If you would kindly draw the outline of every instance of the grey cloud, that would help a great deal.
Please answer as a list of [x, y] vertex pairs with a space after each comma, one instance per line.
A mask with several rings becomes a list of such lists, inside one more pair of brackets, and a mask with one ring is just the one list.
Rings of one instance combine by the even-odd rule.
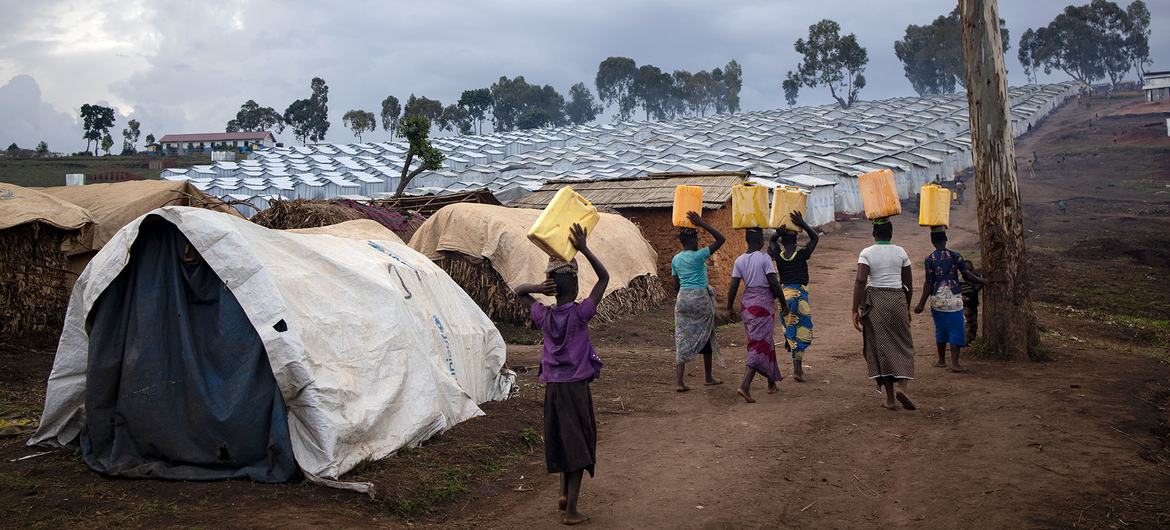
[[25, 75], [18, 75], [0, 87], [0, 144], [6, 146], [13, 142], [24, 148], [33, 148], [40, 141], [46, 141], [51, 149], [58, 151], [72, 151], [81, 134], [74, 119], [68, 114], [56, 110], [42, 99], [40, 87], [32, 77]]
[[[409, 2], [274, 0], [235, 1], [128, 0], [103, 4], [94, 30], [110, 35], [146, 35], [107, 52], [62, 53], [44, 32], [65, 31], [44, 13], [69, 8], [49, 1], [45, 9], [20, 8], [0, 28], [11, 29], [0, 34], [0, 78], [27, 72], [43, 84], [46, 99], [62, 110], [103, 98], [131, 106], [145, 129], [156, 134], [221, 130], [243, 101], [252, 99], [281, 111], [294, 99], [307, 97], [312, 76], [322, 76], [330, 86], [331, 141], [351, 141], [339, 118], [352, 107], [376, 112], [387, 93], [404, 100], [412, 93], [453, 102], [464, 89], [488, 86], [501, 75], [524, 75], [530, 82], [553, 85], [563, 92], [580, 80], [591, 86], [598, 62], [610, 55], [623, 55], [670, 70], [707, 70], [735, 58], [744, 66], [743, 108], [749, 110], [784, 106], [779, 84], [798, 61], [791, 43], [824, 17], [839, 21], [846, 32], [854, 32], [871, 54], [863, 98], [874, 99], [912, 94], [891, 48], [908, 24], [923, 24], [953, 8], [954, 0], [912, 0], [861, 2], [854, 0], [746, 0], [738, 2], [609, 0], [589, 2], [498, 0]], [[1043, 25], [1071, 0], [1000, 1], [1014, 41], [1025, 28]], [[1170, 5], [1153, 0], [1153, 53], [1170, 48]], [[803, 90], [800, 104], [829, 103], [826, 91]], [[1012, 82], [1024, 81], [1014, 53], [1008, 54]], [[381, 130], [366, 139], [385, 139]]]

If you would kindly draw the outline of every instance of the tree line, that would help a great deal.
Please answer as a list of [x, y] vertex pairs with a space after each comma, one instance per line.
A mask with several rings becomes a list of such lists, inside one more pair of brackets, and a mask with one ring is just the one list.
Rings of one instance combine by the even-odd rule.
[[[1117, 3], [1106, 0], [1094, 0], [1089, 4], [1068, 6], [1045, 27], [1025, 30], [1019, 40], [1017, 56], [1029, 80], [1035, 82], [1039, 70], [1049, 74], [1058, 69], [1085, 85], [1107, 78], [1114, 87], [1132, 70], [1142, 75], [1146, 66], [1152, 64], [1149, 54], [1150, 12], [1143, 0], [1134, 0], [1123, 10]], [[793, 47], [802, 58], [795, 70], [789, 72], [780, 87], [788, 104], [794, 106], [801, 88], [827, 87], [832, 97], [844, 108], [851, 107], [865, 83], [864, 71], [868, 60], [867, 51], [852, 33], [843, 36], [838, 22], [826, 19], [810, 26], [807, 37], [796, 40]], [[950, 94], [966, 86], [960, 11], [956, 8], [947, 14], [939, 16], [928, 24], [907, 26], [903, 38], [894, 43], [895, 54], [903, 66], [905, 76], [919, 96]], [[1010, 49], [1010, 38], [1005, 21], [1000, 19], [1000, 29], [1005, 52]]]

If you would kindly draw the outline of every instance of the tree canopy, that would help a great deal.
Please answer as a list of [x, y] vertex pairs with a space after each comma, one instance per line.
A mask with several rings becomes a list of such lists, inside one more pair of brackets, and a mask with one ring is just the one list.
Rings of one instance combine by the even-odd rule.
[[410, 95], [404, 108], [403, 116], [421, 116], [427, 119], [429, 123], [433, 123], [439, 120], [443, 110], [443, 105], [439, 100], [435, 100], [424, 97], [417, 97], [413, 94]]
[[[957, 7], [947, 15], [938, 17], [928, 25], [909, 25], [902, 39], [894, 43], [895, 54], [902, 63], [906, 77], [920, 96], [955, 93], [956, 86], [965, 87], [965, 71], [961, 21]], [[1009, 34], [1004, 20], [1000, 19], [1001, 34], [1005, 53], [1009, 48]]]
[[397, 98], [393, 95], [389, 95], [382, 101], [380, 115], [382, 127], [384, 131], [389, 131], [392, 138], [396, 136], [399, 119], [402, 113], [402, 107]]
[[736, 60], [729, 61], [725, 66], [693, 73], [686, 70], [678, 70], [668, 73], [657, 66], [648, 64], [639, 67], [632, 59], [621, 57], [610, 57], [600, 64], [596, 79], [597, 89], [604, 108], [617, 107], [614, 119], [618, 121], [631, 119], [635, 109], [641, 108], [646, 119], [664, 120], [689, 115], [703, 116], [712, 111], [719, 113], [740, 111], [739, 94], [742, 88], [742, 68]]
[[366, 132], [374, 132], [377, 128], [377, 118], [374, 113], [355, 109], [346, 112], [343, 116], [343, 124], [351, 130], [359, 143], [362, 141], [361, 135]]
[[262, 107], [251, 99], [242, 104], [235, 118], [227, 122], [225, 132], [255, 132], [272, 130], [276, 133], [282, 133], [285, 127], [284, 120], [280, 114], [271, 107]]
[[473, 133], [473, 120], [469, 110], [465, 107], [458, 104], [451, 104], [444, 107], [436, 124], [440, 130], [455, 131], [462, 135], [467, 135]]
[[[799, 81], [797, 88], [804, 86], [813, 88], [824, 85], [828, 87], [832, 96], [842, 108], [849, 108], [857, 99], [857, 95], [866, 83], [863, 73], [868, 62], [867, 50], [859, 44], [854, 34], [840, 36], [840, 25], [834, 21], [826, 19], [810, 26], [807, 39], [798, 39], [794, 44], [795, 51], [803, 57], [795, 73], [789, 72], [786, 79], [794, 79]], [[787, 96], [789, 87], [783, 87]]]
[[83, 139], [87, 140], [87, 152], [91, 143], [95, 144], [94, 151], [94, 155], [97, 156], [97, 148], [101, 143], [104, 136], [108, 136], [109, 129], [113, 127], [115, 123], [115, 114], [112, 108], [104, 106], [89, 104], [83, 104], [80, 109], [80, 115], [83, 125], [84, 134]]
[[[426, 117], [418, 115], [407, 115], [400, 119], [399, 130], [408, 142], [408, 147], [395, 196], [401, 196], [411, 180], [424, 171], [436, 171], [440, 169], [445, 158], [442, 152], [432, 146], [429, 137], [431, 123]], [[419, 166], [411, 171], [410, 167], [416, 157], [420, 160]]]
[[458, 105], [466, 110], [471, 119], [474, 121], [477, 133], [482, 135], [482, 124], [487, 119], [487, 115], [492, 109], [493, 104], [491, 88], [480, 88], [463, 91], [458, 101]]
[[283, 121], [293, 128], [294, 135], [302, 145], [307, 141], [318, 142], [324, 140], [329, 126], [327, 101], [328, 103], [328, 87], [323, 79], [315, 77], [311, 82], [312, 95], [307, 99], [299, 99], [290, 104], [283, 116]]
[[1019, 56], [1027, 69], [1035, 70], [1042, 68], [1046, 74], [1058, 69], [1076, 80], [1087, 85], [1107, 78], [1115, 85], [1130, 71], [1136, 67], [1140, 73], [1149, 62], [1149, 12], [1144, 2], [1136, 0], [1123, 10], [1118, 4], [1107, 0], [1094, 0], [1089, 4], [1068, 6], [1046, 26], [1025, 32], [1021, 37]]
[[542, 86], [528, 83], [522, 75], [511, 79], [502, 75], [490, 88], [492, 107], [493, 130], [505, 132], [517, 129], [528, 129], [563, 125], [567, 122], [564, 97], [550, 85]]
[[608, 57], [599, 64], [598, 71], [595, 78], [595, 83], [599, 97], [607, 109], [616, 105], [617, 109], [615, 119], [621, 121], [630, 119], [637, 104], [636, 98], [633, 94], [633, 88], [638, 71], [637, 65], [634, 60], [626, 57]]
[[603, 110], [601, 105], [595, 100], [593, 95], [584, 82], [579, 82], [571, 86], [569, 93], [569, 101], [565, 103], [565, 112], [567, 120], [574, 125], [579, 125], [593, 121], [600, 113]]
[[123, 143], [122, 155], [134, 155], [137, 151], [136, 145], [140, 134], [140, 122], [134, 119], [128, 120], [127, 127], [122, 131]]

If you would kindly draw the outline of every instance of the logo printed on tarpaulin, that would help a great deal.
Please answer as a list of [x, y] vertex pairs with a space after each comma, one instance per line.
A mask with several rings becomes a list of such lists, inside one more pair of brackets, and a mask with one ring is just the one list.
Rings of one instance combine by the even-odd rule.
[[453, 356], [449, 340], [444, 327], [441, 321], [437, 315], [432, 315], [434, 323], [439, 332], [444, 344], [446, 351], [446, 355], [445, 359], [450, 373], [453, 377], [457, 374], [453, 363]]

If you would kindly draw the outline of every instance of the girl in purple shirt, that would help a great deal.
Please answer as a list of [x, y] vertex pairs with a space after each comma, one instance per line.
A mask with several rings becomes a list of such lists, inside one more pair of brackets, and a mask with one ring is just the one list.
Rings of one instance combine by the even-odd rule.
[[[584, 471], [594, 474], [596, 447], [596, 422], [589, 383], [600, 374], [602, 363], [591, 343], [588, 326], [607, 287], [609, 275], [603, 264], [587, 246], [586, 233], [578, 224], [571, 228], [570, 242], [588, 261], [598, 278], [588, 298], [579, 303], [575, 302], [578, 294], [577, 263], [551, 259], [544, 283], [519, 286], [515, 292], [522, 302], [530, 307], [533, 321], [544, 333], [539, 378], [545, 385], [544, 412], [544, 434], [547, 472], [563, 474], [559, 508], [563, 513], [561, 522], [570, 526], [589, 519], [576, 509]], [[537, 293], [556, 297], [556, 306], [550, 307], [539, 303], [531, 296]]]

